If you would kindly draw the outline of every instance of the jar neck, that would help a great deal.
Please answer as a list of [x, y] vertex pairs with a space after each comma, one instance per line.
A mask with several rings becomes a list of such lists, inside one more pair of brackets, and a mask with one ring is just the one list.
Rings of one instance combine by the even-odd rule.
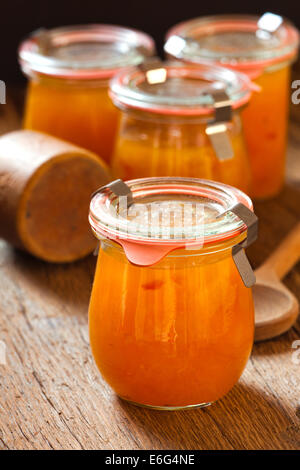
[[71, 79], [67, 77], [63, 77], [52, 75], [39, 74], [35, 72], [31, 71], [23, 71], [29, 80], [50, 86], [61, 87], [67, 87], [65, 86], [76, 88], [108, 88], [110, 79], [105, 78], [89, 79]]
[[[295, 54], [288, 58], [271, 61], [268, 64], [260, 63], [257, 64], [249, 62], [246, 66], [241, 62], [237, 62], [233, 65], [232, 63], [219, 63], [218, 61], [211, 59], [209, 63], [216, 65], [223, 66], [243, 74], [247, 75], [250, 80], [254, 80], [259, 77], [265, 73], [271, 73], [278, 70], [291, 66], [297, 59], [297, 54], [295, 51]], [[198, 61], [197, 59], [189, 61], [188, 59], [184, 59], [191, 64], [197, 65]]]
[[261, 75], [264, 73], [271, 73], [284, 68], [289, 67], [296, 61], [296, 56], [295, 56], [291, 59], [282, 61], [271, 64], [263, 69], [260, 74]]
[[[117, 106], [124, 114], [132, 119], [143, 121], [156, 123], [171, 124], [206, 124], [210, 123], [214, 118], [214, 114], [204, 115], [206, 116], [201, 115], [189, 116], [184, 115], [162, 114], [152, 112], [138, 109], [131, 108], [123, 106]], [[237, 116], [243, 107], [233, 110], [232, 117]]]
[[[202, 261], [205, 258], [209, 258], [211, 262], [215, 257], [217, 258], [231, 255], [233, 246], [234, 246], [244, 241], [247, 235], [246, 232], [244, 232], [228, 240], [224, 241], [214, 244], [208, 245], [201, 247], [184, 247], [178, 248], [172, 251], [163, 258], [159, 263], [165, 259], [176, 260], [174, 259], [197, 258], [201, 258]], [[105, 238], [101, 238], [100, 242], [102, 249], [106, 249], [110, 250], [111, 254], [115, 253], [117, 256], [122, 257], [127, 260], [125, 253], [121, 245], [115, 241], [110, 239]]]

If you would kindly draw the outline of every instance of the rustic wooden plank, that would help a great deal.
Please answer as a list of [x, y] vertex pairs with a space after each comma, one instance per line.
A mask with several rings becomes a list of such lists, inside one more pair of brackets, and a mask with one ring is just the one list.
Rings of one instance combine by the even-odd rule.
[[[289, 332], [278, 339], [255, 345], [251, 359], [238, 385], [223, 399], [207, 409], [176, 412], [156, 412], [134, 407], [119, 400], [100, 377], [90, 353], [87, 326], [87, 311], [96, 258], [92, 257], [70, 265], [49, 265], [13, 249], [1, 240], [0, 245], [0, 341], [5, 342], [7, 363], [0, 365], [0, 449], [242, 449], [300, 449], [300, 369], [292, 342], [300, 339], [300, 322]], [[288, 167], [296, 165], [289, 173], [288, 183], [281, 195], [271, 201], [256, 203], [256, 211], [260, 217], [260, 238], [250, 249], [249, 255], [254, 265], [258, 266], [300, 218], [298, 179], [300, 164], [296, 159], [299, 143], [299, 128], [297, 124], [299, 107], [293, 110]], [[0, 109], [0, 134], [20, 126], [20, 113], [13, 102], [9, 101], [9, 106]], [[299, 298], [300, 286], [300, 266], [298, 265], [286, 276], [285, 283]]]
[[87, 306], [94, 268], [94, 259], [90, 258], [69, 266], [51, 266], [15, 251], [3, 243], [1, 254], [0, 284], [3, 294], [0, 301], [1, 337], [7, 343], [7, 366], [1, 366], [1, 422], [2, 446], [12, 448], [71, 448], [123, 448], [127, 449], [150, 448], [212, 449], [249, 448], [294, 448], [292, 440], [300, 444], [300, 423], [296, 413], [299, 402], [299, 365], [293, 364], [291, 345], [293, 340], [299, 338], [299, 331], [291, 332], [278, 340], [256, 346], [242, 380], [229, 395], [209, 409], [170, 413], [153, 412], [136, 408], [123, 403], [114, 396], [97, 372], [89, 351], [87, 332]]

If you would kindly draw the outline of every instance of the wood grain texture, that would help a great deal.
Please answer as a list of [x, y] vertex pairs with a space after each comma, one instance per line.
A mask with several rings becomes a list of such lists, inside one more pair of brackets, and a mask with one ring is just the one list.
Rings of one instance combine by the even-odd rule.
[[[252, 356], [240, 381], [227, 396], [211, 407], [187, 411], [169, 412], [157, 412], [134, 407], [119, 400], [100, 377], [89, 350], [87, 323], [87, 309], [95, 265], [95, 256], [73, 264], [57, 266], [44, 263], [14, 249], [0, 240], [0, 342], [0, 353], [6, 344], [6, 364], [0, 365], [0, 449], [300, 449], [300, 349], [292, 349], [292, 343], [300, 338], [300, 321], [289, 332], [274, 340], [255, 345]], [[300, 106], [293, 106], [289, 153], [288, 182], [281, 195], [271, 201], [256, 203], [256, 211], [260, 219], [260, 239], [249, 249], [249, 255], [255, 267], [262, 263], [300, 218], [300, 163], [299, 156], [300, 134]], [[12, 100], [6, 105], [0, 106], [0, 133], [19, 127], [21, 121]], [[300, 269], [299, 263], [283, 281], [299, 299]], [[20, 96], [14, 93], [13, 97], [19, 104]]]

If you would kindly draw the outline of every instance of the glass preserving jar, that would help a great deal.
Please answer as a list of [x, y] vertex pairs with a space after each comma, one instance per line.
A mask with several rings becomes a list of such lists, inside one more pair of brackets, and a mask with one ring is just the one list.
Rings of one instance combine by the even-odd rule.
[[274, 196], [279, 192], [284, 181], [289, 100], [290, 74], [291, 63], [295, 60], [299, 44], [299, 35], [297, 29], [290, 23], [277, 15], [266, 13], [260, 18], [255, 16], [225, 15], [198, 18], [177, 25], [168, 32], [165, 50], [168, 55], [188, 63], [201, 63], [202, 61], [219, 64], [247, 74], [260, 88], [260, 92], [253, 95], [250, 105], [243, 112], [243, 123], [252, 171], [252, 196], [256, 198], [265, 198]]
[[24, 128], [45, 132], [74, 143], [94, 152], [108, 162], [111, 156], [119, 115], [108, 96], [108, 83], [110, 78], [124, 67], [140, 64], [147, 57], [154, 53], [154, 42], [149, 36], [141, 32], [117, 26], [99, 25], [70, 26], [47, 30], [42, 29], [32, 35], [21, 44], [19, 51], [19, 60], [23, 71], [29, 78], [24, 124]]
[[251, 288], [246, 287], [240, 275], [238, 263], [234, 261], [233, 248], [244, 242], [250, 230], [233, 208], [239, 206], [253, 217], [251, 200], [243, 193], [232, 187], [211, 181], [188, 178], [144, 178], [124, 183], [120, 180], [103, 187], [93, 196], [90, 207], [90, 221], [93, 231], [101, 241], [89, 310], [90, 343], [97, 366], [107, 382], [120, 397], [136, 404], [161, 409], [174, 409], [208, 405], [226, 394], [239, 379], [251, 352], [254, 332], [254, 310]]
[[[127, 70], [115, 77], [110, 83], [110, 94], [115, 105], [123, 110], [112, 160], [112, 169], [115, 176], [124, 179], [157, 176], [175, 176], [208, 178], [232, 185], [246, 192], [250, 190], [250, 169], [243, 136], [240, 117], [241, 107], [246, 104], [251, 95], [250, 82], [247, 77], [219, 67], [202, 65], [201, 67], [187, 66], [181, 64], [159, 63], [151, 66]], [[222, 131], [214, 135], [209, 132], [215, 129]]]

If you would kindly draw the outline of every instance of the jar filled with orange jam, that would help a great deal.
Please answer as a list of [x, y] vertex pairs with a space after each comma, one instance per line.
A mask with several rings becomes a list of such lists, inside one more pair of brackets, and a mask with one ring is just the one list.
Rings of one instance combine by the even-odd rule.
[[240, 118], [240, 109], [249, 99], [251, 94], [250, 83], [247, 77], [219, 67], [203, 65], [199, 67], [177, 64], [159, 62], [150, 66], [128, 70], [115, 77], [110, 84], [110, 94], [114, 103], [122, 110], [120, 125], [112, 160], [112, 168], [115, 176], [124, 179], [157, 176], [200, 177], [214, 180], [235, 186], [248, 193], [250, 187], [250, 169], [243, 136]]
[[260, 92], [253, 95], [250, 105], [243, 111], [243, 121], [252, 172], [252, 196], [256, 198], [267, 198], [276, 195], [280, 190], [284, 182], [290, 83], [290, 67], [296, 56], [299, 43], [299, 35], [297, 29], [290, 23], [279, 16], [271, 13], [266, 13], [262, 17], [233, 15], [228, 16], [222, 15], [199, 18], [182, 23], [172, 28], [167, 35], [165, 50], [169, 56], [181, 60], [186, 63], [196, 63], [207, 62], [221, 65], [247, 74], [260, 88]]
[[217, 400], [229, 391], [239, 379], [250, 355], [254, 332], [254, 309], [251, 289], [244, 284], [233, 256], [233, 248], [243, 244], [249, 231], [243, 220], [235, 214], [234, 207], [240, 206], [253, 217], [251, 200], [243, 193], [229, 186], [206, 180], [187, 178], [146, 178], [125, 182], [118, 180], [99, 190], [92, 198], [90, 209], [90, 221], [93, 231], [101, 241], [89, 310], [90, 343], [96, 363], [102, 375], [119, 397], [135, 404], [166, 410], [208, 405]]
[[100, 25], [71, 26], [48, 30], [39, 30], [22, 43], [19, 50], [19, 59], [23, 71], [29, 78], [24, 124], [24, 128], [45, 132], [74, 143], [94, 152], [108, 162], [112, 152], [119, 115], [108, 95], [108, 83], [112, 76], [124, 67], [138, 65], [154, 53], [154, 42], [149, 36], [141, 32], [117, 26]]

